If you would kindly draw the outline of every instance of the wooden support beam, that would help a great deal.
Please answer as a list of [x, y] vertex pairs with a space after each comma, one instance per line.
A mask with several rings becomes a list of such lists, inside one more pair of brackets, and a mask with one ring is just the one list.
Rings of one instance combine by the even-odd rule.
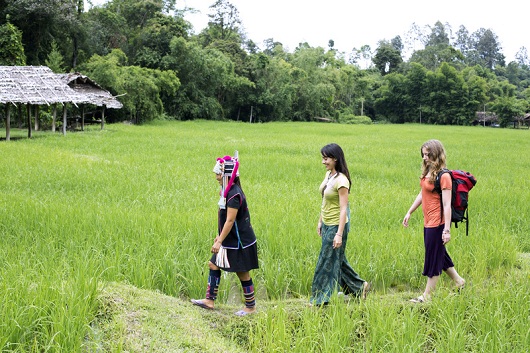
[[32, 134], [31, 117], [31, 106], [28, 102], [28, 104], [26, 104], [27, 116], [28, 135], [28, 138], [32, 138]]
[[63, 135], [66, 135], [67, 119], [67, 112], [66, 103], [64, 103], [63, 106], [63, 124], [62, 129]]
[[10, 139], [10, 105], [8, 102], [5, 107], [6, 123], [6, 141], [9, 141]]

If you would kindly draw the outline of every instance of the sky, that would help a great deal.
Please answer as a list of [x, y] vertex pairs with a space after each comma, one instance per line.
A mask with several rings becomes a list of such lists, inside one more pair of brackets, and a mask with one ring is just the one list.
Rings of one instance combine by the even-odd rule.
[[[525, 28], [529, 16], [519, 0], [505, 0], [494, 3], [474, 0], [450, 0], [440, 1], [410, 0], [382, 0], [378, 1], [332, 0], [228, 0], [238, 9], [240, 18], [248, 38], [253, 40], [260, 48], [264, 48], [263, 41], [270, 38], [281, 43], [291, 52], [301, 43], [306, 42], [313, 47], [320, 46], [327, 49], [330, 38], [335, 42], [335, 49], [348, 54], [355, 48], [360, 48], [364, 45], [370, 45], [372, 51], [377, 48], [377, 42], [381, 40], [390, 40], [399, 35], [403, 41], [414, 23], [423, 29], [427, 26], [432, 27], [438, 21], [451, 26], [454, 34], [463, 24], [471, 34], [481, 28], [492, 30], [497, 36], [507, 63], [515, 59], [515, 55], [523, 45], [530, 53], [530, 36]], [[191, 22], [197, 34], [207, 25], [210, 7], [216, 0], [177, 0], [177, 7], [181, 8], [188, 7], [197, 9], [199, 13], [186, 15], [185, 19]], [[103, 3], [107, 0], [91, 0], [95, 4]]]

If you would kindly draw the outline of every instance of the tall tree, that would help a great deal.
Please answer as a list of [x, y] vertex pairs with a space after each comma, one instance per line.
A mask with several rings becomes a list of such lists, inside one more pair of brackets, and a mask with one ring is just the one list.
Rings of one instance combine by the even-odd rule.
[[474, 65], [478, 64], [490, 69], [495, 69], [497, 65], [504, 66], [505, 64], [505, 58], [501, 51], [502, 49], [497, 36], [492, 30], [482, 28], [473, 33], [471, 40], [472, 49], [468, 58], [468, 62], [470, 65]]
[[467, 86], [463, 77], [454, 67], [446, 63], [443, 63], [436, 71], [428, 73], [426, 79], [426, 92], [428, 95], [427, 118], [430, 123], [439, 124], [452, 124], [465, 125], [469, 124], [469, 108], [467, 104], [468, 90]]
[[529, 65], [530, 67], [530, 61], [528, 53], [527, 48], [523, 46], [518, 51], [515, 56], [516, 61], [519, 65], [528, 67]]
[[0, 65], [26, 65], [26, 57], [24, 52], [24, 48], [22, 42], [22, 34], [20, 30], [15, 26], [9, 22], [8, 22], [0, 26]]
[[465, 57], [469, 51], [470, 49], [470, 45], [471, 41], [470, 37], [469, 32], [465, 26], [461, 25], [458, 30], [456, 34], [456, 37], [455, 41], [453, 45], [456, 49], [460, 50], [464, 56]]
[[58, 44], [62, 45], [63, 52], [70, 52], [72, 59], [68, 66], [74, 67], [77, 63], [77, 59], [79, 43], [83, 36], [84, 30], [82, 25], [83, 7], [83, 0], [19, 0], [7, 2], [3, 12], [12, 16], [12, 22], [23, 32], [23, 42], [26, 48], [27, 62], [33, 65], [39, 65], [43, 63], [47, 57], [48, 53], [51, 49], [51, 43], [55, 40]]
[[447, 46], [450, 44], [450, 40], [451, 32], [449, 24], [444, 25], [439, 21], [437, 21], [432, 28], [430, 26], [431, 32], [428, 37], [427, 42], [425, 45], [426, 47], [431, 46], [437, 46], [442, 45]]
[[376, 49], [376, 53], [372, 59], [375, 66], [379, 71], [381, 75], [385, 75], [389, 73], [394, 72], [398, 70], [399, 66], [403, 61], [401, 56], [401, 52], [390, 42], [384, 40], [379, 42], [378, 48]]
[[123, 52], [127, 51], [127, 40], [128, 36], [127, 21], [121, 13], [115, 12], [105, 6], [90, 9], [86, 15], [86, 24], [87, 32], [91, 34], [88, 36], [83, 49], [90, 58], [94, 54], [102, 56], [109, 54], [112, 50], [120, 48]]
[[208, 16], [210, 19], [208, 23], [208, 32], [211, 41], [216, 39], [225, 40], [232, 40], [241, 41], [242, 37], [242, 29], [241, 31], [242, 22], [239, 16], [239, 10], [227, 0], [216, 0], [216, 2], [210, 6], [211, 12]]

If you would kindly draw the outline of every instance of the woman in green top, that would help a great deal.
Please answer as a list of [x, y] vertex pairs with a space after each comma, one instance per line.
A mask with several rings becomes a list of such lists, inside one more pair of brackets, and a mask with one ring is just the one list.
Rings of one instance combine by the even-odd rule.
[[348, 198], [350, 190], [351, 180], [343, 151], [339, 145], [333, 143], [325, 146], [321, 149], [322, 161], [327, 171], [324, 179], [320, 187], [322, 198], [321, 210], [317, 228], [317, 232], [322, 239], [321, 250], [315, 270], [312, 286], [312, 294], [310, 300], [311, 305], [324, 305], [328, 304], [333, 293], [340, 287], [345, 295], [350, 294], [364, 299], [371, 285], [362, 279], [353, 269], [346, 258], [345, 253], [349, 229], [349, 203]]

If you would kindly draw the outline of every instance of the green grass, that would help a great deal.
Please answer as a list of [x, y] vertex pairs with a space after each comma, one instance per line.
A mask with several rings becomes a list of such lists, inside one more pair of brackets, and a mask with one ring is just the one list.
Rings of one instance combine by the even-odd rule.
[[[375, 352], [525, 352], [530, 343], [530, 294], [529, 236], [530, 164], [528, 130], [412, 125], [347, 125], [304, 123], [247, 124], [195, 121], [155, 123], [147, 126], [109, 125], [102, 131], [94, 127], [85, 132], [67, 133], [36, 132], [30, 140], [24, 130], [12, 130], [13, 141], [1, 141], [0, 188], [0, 348], [4, 351], [31, 352], [208, 352], [212, 351], [295, 352], [361, 351]], [[420, 145], [429, 138], [441, 139], [447, 150], [449, 168], [470, 170], [479, 180], [470, 197], [470, 235], [466, 237], [464, 228], [453, 229], [449, 250], [458, 270], [470, 284], [461, 295], [453, 294], [449, 279], [442, 277], [433, 303], [413, 307], [406, 300], [422, 291], [426, 279], [421, 276], [423, 256], [421, 211], [414, 213], [409, 229], [402, 228], [401, 220], [419, 190]], [[236, 276], [223, 276], [217, 310], [208, 314], [188, 304], [189, 298], [204, 296], [210, 245], [215, 235], [218, 186], [211, 171], [216, 157], [240, 151], [242, 184], [248, 198], [253, 224], [259, 240], [260, 269], [252, 272], [258, 292], [258, 314], [242, 320], [231, 315], [241, 304]], [[315, 230], [319, 207], [318, 187], [325, 172], [320, 159], [319, 148], [330, 142], [338, 142], [345, 151], [352, 178], [352, 227], [346, 252], [350, 262], [362, 277], [373, 282], [374, 291], [366, 302], [334, 300], [333, 305], [321, 310], [306, 307], [320, 243]]]

